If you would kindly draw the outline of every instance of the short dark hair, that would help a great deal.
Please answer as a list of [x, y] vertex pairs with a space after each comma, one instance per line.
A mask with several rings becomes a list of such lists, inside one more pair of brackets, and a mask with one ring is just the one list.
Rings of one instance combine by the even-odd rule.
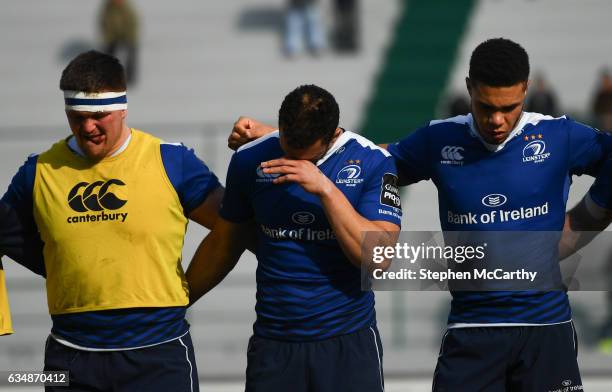
[[301, 149], [311, 146], [318, 140], [328, 143], [332, 140], [339, 123], [339, 107], [333, 95], [324, 89], [315, 85], [301, 85], [285, 97], [279, 111], [279, 128], [282, 132], [288, 146]]
[[481, 83], [489, 86], [498, 87], [506, 87], [515, 85], [528, 80], [530, 70], [528, 54], [522, 46], [517, 43], [505, 38], [493, 38], [483, 42], [476, 47], [472, 53], [470, 61], [469, 77], [472, 83]]
[[71, 61], [63, 71], [60, 81], [60, 90], [66, 91], [100, 92], [115, 91], [125, 91], [127, 86], [124, 68], [117, 58], [110, 55], [93, 50], [91, 50], [80, 54]]

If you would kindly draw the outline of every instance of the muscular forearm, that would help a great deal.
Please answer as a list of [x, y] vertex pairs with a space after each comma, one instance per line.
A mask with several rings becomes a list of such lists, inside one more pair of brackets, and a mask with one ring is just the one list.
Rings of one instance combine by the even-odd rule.
[[377, 238], [373, 241], [378, 245], [388, 246], [394, 244], [397, 238], [399, 228], [394, 225], [388, 225], [397, 229], [386, 232], [391, 227], [382, 227], [380, 222], [374, 222], [365, 218], [358, 213], [338, 188], [333, 185], [320, 196], [324, 210], [340, 246], [345, 254], [356, 267], [361, 267], [363, 259], [362, 254], [362, 244], [364, 234], [368, 232], [376, 233]]
[[605, 229], [612, 221], [612, 211], [606, 210], [593, 204], [593, 202], [588, 195], [566, 214], [564, 226], [559, 246], [559, 258], [563, 260], [586, 245], [594, 239], [598, 233]]
[[218, 230], [213, 230], [200, 244], [187, 270], [186, 275], [187, 281], [189, 285], [189, 296], [191, 305], [222, 281], [234, 267], [239, 259], [244, 250], [244, 245], [239, 241], [232, 242], [235, 236], [226, 235], [222, 232]]

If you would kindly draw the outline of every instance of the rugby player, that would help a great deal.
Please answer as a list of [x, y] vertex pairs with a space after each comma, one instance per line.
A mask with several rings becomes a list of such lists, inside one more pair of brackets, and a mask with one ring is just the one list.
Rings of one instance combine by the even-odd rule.
[[29, 157], [16, 174], [2, 199], [19, 213], [28, 232], [39, 232], [43, 243], [44, 266], [38, 267], [46, 273], [47, 299], [53, 326], [45, 348], [45, 370], [64, 370], [70, 373], [70, 387], [47, 387], [47, 390], [110, 391], [197, 391], [199, 387], [193, 348], [185, 315], [188, 298], [188, 286], [181, 267], [181, 254], [186, 227], [189, 218], [211, 229], [216, 219], [223, 190], [215, 176], [193, 152], [182, 145], [166, 143], [152, 135], [126, 126], [127, 106], [125, 71], [116, 58], [93, 50], [75, 57], [63, 71], [59, 85], [64, 94], [65, 110], [72, 135], [61, 140], [41, 154]]
[[304, 84], [286, 96], [279, 111], [279, 129], [239, 149], [233, 156], [228, 170], [225, 193], [219, 218], [213, 230], [201, 243], [187, 271], [192, 303], [222, 280], [234, 266], [245, 248], [252, 221], [256, 223], [257, 289], [256, 319], [247, 352], [246, 391], [339, 392], [345, 391], [366, 392], [383, 391], [382, 348], [376, 325], [373, 292], [361, 290], [361, 240], [363, 232], [379, 232], [381, 244], [394, 244], [400, 227], [401, 214], [395, 166], [388, 153], [361, 136], [338, 127], [339, 109], [334, 97], [323, 88]]
[[[566, 202], [572, 175], [595, 175], [612, 150], [612, 137], [564, 116], [557, 118], [523, 111], [528, 85], [529, 57], [520, 45], [508, 39], [494, 38], [479, 44], [472, 53], [466, 85], [471, 99], [471, 113], [447, 119], [433, 121], [396, 143], [386, 146], [396, 161], [401, 186], [431, 179], [437, 187], [442, 230], [479, 231], [562, 231], [564, 224]], [[474, 292], [454, 290], [447, 330], [443, 338], [433, 382], [433, 391], [540, 391], [555, 390], [570, 384], [576, 388], [582, 387], [577, 361], [577, 342], [566, 291], [523, 290]], [[249, 118], [239, 118], [228, 141], [231, 148], [270, 132], [273, 128]], [[485, 214], [495, 209], [501, 210], [508, 219], [485, 222], [463, 218]], [[549, 269], [558, 273], [558, 254], [551, 254]]]

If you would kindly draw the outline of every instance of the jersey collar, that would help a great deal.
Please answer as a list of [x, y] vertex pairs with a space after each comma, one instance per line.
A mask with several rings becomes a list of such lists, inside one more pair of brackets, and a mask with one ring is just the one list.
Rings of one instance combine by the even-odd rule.
[[525, 115], [525, 112], [522, 112], [519, 120], [512, 131], [511, 131], [506, 139], [500, 144], [491, 144], [485, 141], [477, 130], [474, 121], [472, 114], [468, 114], [468, 121], [470, 132], [472, 136], [477, 138], [483, 145], [486, 149], [492, 152], [497, 152], [503, 149], [508, 142], [513, 139], [516, 135], [520, 133], [529, 120], [528, 116]]
[[327, 151], [323, 157], [316, 162], [316, 166], [320, 166], [349, 141], [354, 138], [354, 132], [347, 131], [341, 128], [342, 132], [338, 137], [333, 144]]

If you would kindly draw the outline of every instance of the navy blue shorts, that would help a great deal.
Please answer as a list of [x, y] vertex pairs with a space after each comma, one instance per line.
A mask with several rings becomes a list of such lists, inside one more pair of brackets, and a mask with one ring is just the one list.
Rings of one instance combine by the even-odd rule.
[[199, 384], [192, 342], [189, 333], [182, 337], [169, 342], [145, 348], [119, 351], [89, 351], [79, 350], [63, 345], [50, 336], [47, 340], [44, 370], [63, 370], [69, 372], [69, 387], [46, 387], [45, 391], [59, 392], [72, 391], [95, 391], [132, 392], [136, 391], [165, 392], [171, 391], [184, 392], [199, 391]]
[[569, 322], [562, 324], [543, 326], [489, 327], [459, 328], [449, 329], [443, 338], [432, 388], [434, 392], [462, 392], [485, 391], [489, 392], [518, 391], [524, 392], [559, 391], [582, 391], [582, 384], [577, 361], [577, 341], [573, 323]]
[[319, 341], [299, 342], [280, 341], [254, 336], [250, 339], [247, 353], [246, 392], [279, 392], [283, 391], [300, 392], [382, 392], [384, 388], [382, 361], [382, 346], [379, 334], [374, 326], [356, 332]]

